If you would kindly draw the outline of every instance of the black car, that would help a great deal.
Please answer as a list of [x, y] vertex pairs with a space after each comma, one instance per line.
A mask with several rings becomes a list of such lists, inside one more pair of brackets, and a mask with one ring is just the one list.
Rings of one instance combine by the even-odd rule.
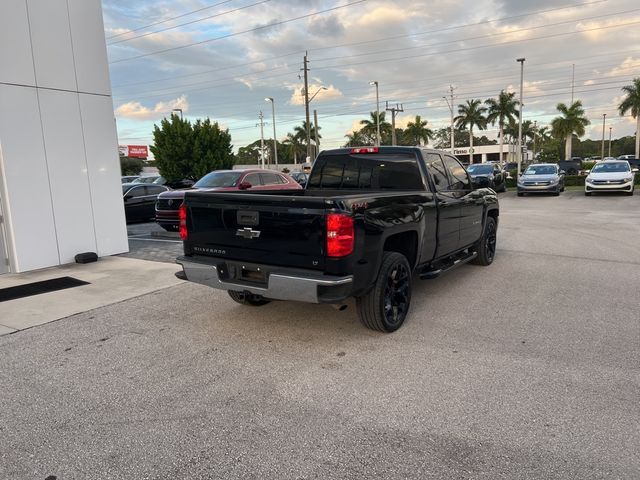
[[498, 164], [490, 163], [481, 163], [477, 164], [468, 165], [467, 170], [473, 181], [477, 177], [486, 177], [489, 183], [489, 187], [493, 189], [497, 192], [505, 192], [507, 188], [506, 185], [506, 172]]
[[125, 214], [127, 223], [138, 221], [145, 221], [155, 218], [155, 205], [157, 197], [160, 193], [170, 190], [169, 188], [162, 185], [126, 183], [122, 185]]
[[153, 184], [158, 185], [163, 185], [168, 187], [171, 189], [185, 189], [193, 187], [195, 182], [189, 179], [185, 179], [174, 181], [167, 181], [164, 177], [160, 176], [153, 181]]

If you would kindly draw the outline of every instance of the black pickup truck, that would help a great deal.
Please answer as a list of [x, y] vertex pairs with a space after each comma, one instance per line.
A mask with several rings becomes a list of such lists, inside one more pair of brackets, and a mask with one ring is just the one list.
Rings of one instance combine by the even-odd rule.
[[487, 187], [486, 177], [479, 177], [475, 186], [460, 161], [448, 153], [412, 147], [363, 147], [323, 151], [317, 157], [304, 190], [251, 193], [223, 193], [187, 192], [180, 213], [180, 233], [184, 243], [184, 255], [176, 260], [184, 269], [176, 274], [180, 278], [227, 291], [234, 301], [248, 305], [263, 305], [272, 300], [290, 300], [341, 305], [348, 297], [355, 297], [359, 317], [366, 327], [391, 333], [402, 325], [409, 310], [413, 275], [427, 280], [470, 260], [481, 265], [491, 265], [495, 254], [499, 207], [496, 193]]

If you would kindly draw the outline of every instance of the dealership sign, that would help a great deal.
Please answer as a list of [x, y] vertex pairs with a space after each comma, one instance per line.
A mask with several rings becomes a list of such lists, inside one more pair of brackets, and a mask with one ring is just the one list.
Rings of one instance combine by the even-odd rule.
[[140, 158], [144, 158], [144, 159], [148, 158], [148, 145], [119, 145], [119, 151], [120, 155], [130, 157]]

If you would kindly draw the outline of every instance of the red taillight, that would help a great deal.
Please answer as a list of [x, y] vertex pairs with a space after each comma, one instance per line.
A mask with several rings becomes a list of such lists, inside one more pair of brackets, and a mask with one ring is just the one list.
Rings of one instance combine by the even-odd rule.
[[352, 217], [342, 214], [328, 214], [326, 219], [327, 231], [327, 255], [330, 257], [343, 257], [352, 253], [354, 248], [354, 238], [355, 240], [353, 220]]
[[187, 208], [184, 203], [179, 206], [179, 230], [180, 238], [184, 241], [188, 239], [187, 222]]
[[378, 153], [380, 148], [376, 147], [361, 147], [359, 148], [352, 148], [350, 152], [352, 154], [373, 153]]

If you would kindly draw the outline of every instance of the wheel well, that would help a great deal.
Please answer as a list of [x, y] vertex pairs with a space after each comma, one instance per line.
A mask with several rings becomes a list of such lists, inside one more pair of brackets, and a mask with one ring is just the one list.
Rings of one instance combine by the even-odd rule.
[[383, 250], [395, 252], [403, 254], [407, 259], [412, 268], [416, 265], [417, 257], [418, 236], [415, 231], [410, 231], [392, 235], [386, 239]]
[[498, 221], [499, 211], [496, 209], [492, 209], [494, 210], [490, 210], [487, 214], [487, 216], [492, 217], [496, 220], [496, 222]]

